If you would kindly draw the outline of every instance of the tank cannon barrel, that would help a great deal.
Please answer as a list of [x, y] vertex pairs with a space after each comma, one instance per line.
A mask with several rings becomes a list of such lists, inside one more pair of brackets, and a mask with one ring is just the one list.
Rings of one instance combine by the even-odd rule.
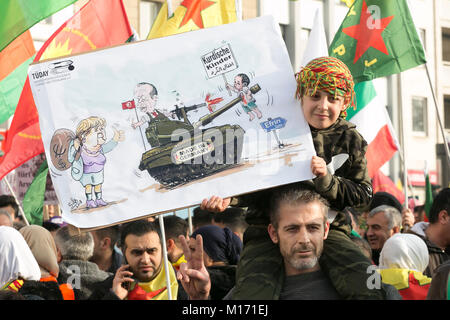
[[[240, 96], [231, 101], [221, 108], [215, 111], [200, 118], [199, 121], [194, 124], [195, 129], [196, 128], [209, 124], [211, 122], [216, 118], [222, 114], [230, 109], [238, 103], [242, 101], [242, 97]], [[250, 88], [250, 91], [254, 94], [255, 94], [261, 90], [260, 85], [256, 84]]]

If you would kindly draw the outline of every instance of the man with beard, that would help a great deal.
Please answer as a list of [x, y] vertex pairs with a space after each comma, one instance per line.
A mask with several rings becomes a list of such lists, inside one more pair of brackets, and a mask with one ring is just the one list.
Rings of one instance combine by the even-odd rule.
[[[328, 212], [329, 206], [327, 201], [315, 191], [302, 188], [293, 187], [288, 185], [273, 192], [270, 197], [270, 223], [268, 227], [268, 232], [272, 242], [278, 245], [280, 256], [283, 260], [284, 270], [283, 281], [279, 282], [280, 294], [276, 299], [283, 300], [335, 300], [342, 299], [331, 281], [321, 268], [321, 257], [330, 227], [328, 220]], [[202, 239], [196, 239], [195, 246], [190, 249], [184, 237], [179, 237], [188, 263], [181, 265], [177, 276], [189, 296], [199, 299], [206, 299], [209, 295], [211, 283], [207, 270], [204, 266], [203, 259], [197, 252], [202, 251]], [[402, 298], [394, 287], [381, 283], [382, 288], [386, 293], [385, 300], [397, 300]], [[355, 260], [345, 267], [350, 274], [361, 271], [364, 267]], [[367, 280], [362, 284], [353, 279], [351, 284], [358, 288], [366, 286], [369, 281], [370, 273], [367, 273]], [[232, 299], [234, 288], [225, 296], [224, 300]], [[258, 277], [259, 270], [254, 270], [253, 276]], [[251, 294], [243, 299], [255, 299]]]
[[[113, 299], [128, 300], [168, 300], [168, 294], [166, 280], [166, 271], [162, 259], [162, 251], [160, 231], [159, 227], [153, 223], [146, 220], [138, 220], [124, 225], [121, 231], [121, 243], [124, 259], [126, 264], [121, 266], [114, 275], [104, 281], [97, 284], [95, 292], [90, 296], [89, 300], [105, 299], [109, 300]], [[183, 289], [179, 287], [173, 267], [169, 265], [170, 290], [173, 298], [184, 299], [187, 297]]]
[[[280, 300], [335, 300], [341, 298], [329, 279], [321, 270], [319, 260], [323, 250], [324, 241], [327, 237], [330, 225], [327, 220], [328, 210], [327, 201], [314, 191], [292, 188], [285, 190], [279, 191], [272, 194], [271, 209], [271, 222], [268, 227], [268, 232], [272, 241], [279, 245], [280, 253], [284, 262], [285, 279], [281, 286]], [[184, 286], [185, 285], [184, 276], [187, 272], [183, 263], [178, 276]], [[202, 278], [197, 275], [196, 280], [201, 278], [202, 288], [207, 287], [204, 279], [208, 276], [205, 272]], [[233, 288], [224, 299], [229, 299], [233, 293]], [[207, 292], [203, 294], [204, 298], [208, 296]], [[256, 277], [259, 270], [254, 270]], [[192, 281], [192, 275], [187, 279]], [[249, 295], [248, 299], [253, 299]]]
[[341, 299], [330, 281], [321, 270], [319, 260], [323, 250], [324, 241], [327, 237], [330, 225], [327, 220], [328, 208], [327, 202], [318, 194], [312, 191], [291, 189], [274, 197], [271, 210], [271, 222], [267, 228], [272, 241], [279, 245], [280, 251], [283, 258], [285, 271], [285, 280], [280, 295], [279, 300], [302, 300], [306, 299], [323, 300], [330, 300]]

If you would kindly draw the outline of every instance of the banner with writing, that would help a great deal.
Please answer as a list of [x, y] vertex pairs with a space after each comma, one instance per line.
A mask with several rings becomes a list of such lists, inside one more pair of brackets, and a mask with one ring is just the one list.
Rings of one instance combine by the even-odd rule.
[[[147, 216], [194, 206], [213, 195], [229, 197], [275, 186], [313, 178], [309, 164], [315, 152], [310, 132], [299, 103], [294, 97], [296, 84], [288, 54], [278, 26], [271, 16], [250, 20], [158, 39], [137, 42], [34, 64], [29, 69], [30, 82], [39, 113], [41, 130], [51, 177], [61, 204], [64, 220], [80, 228], [90, 228], [115, 224]], [[262, 124], [275, 122], [272, 132]], [[290, 119], [280, 124], [277, 119]]]

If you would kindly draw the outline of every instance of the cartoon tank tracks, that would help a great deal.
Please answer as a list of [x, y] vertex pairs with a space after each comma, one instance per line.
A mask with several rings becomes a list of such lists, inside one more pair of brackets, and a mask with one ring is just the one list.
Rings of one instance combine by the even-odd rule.
[[[191, 124], [186, 114], [204, 105], [197, 105], [186, 107], [177, 107], [173, 112], [179, 120], [170, 120], [164, 117], [160, 119], [153, 119], [146, 130], [146, 138], [153, 148], [143, 153], [139, 167], [141, 171], [147, 170], [150, 175], [166, 189], [172, 189], [192, 181], [203, 178], [238, 165], [241, 159], [242, 148], [245, 131], [238, 125], [225, 125], [207, 128], [199, 128], [206, 125], [243, 100], [240, 96], [231, 101], [221, 108], [200, 118], [198, 122]], [[249, 88], [254, 95], [260, 91], [261, 87], [257, 84]], [[172, 141], [173, 136], [181, 137], [176, 141]]]

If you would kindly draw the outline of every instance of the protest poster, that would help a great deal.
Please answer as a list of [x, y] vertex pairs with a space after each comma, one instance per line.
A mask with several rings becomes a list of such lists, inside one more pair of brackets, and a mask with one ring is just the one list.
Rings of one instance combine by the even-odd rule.
[[[296, 83], [289, 57], [278, 26], [272, 17], [268, 16], [158, 39], [143, 41], [37, 63], [29, 68], [30, 83], [39, 114], [41, 131], [51, 177], [61, 205], [62, 215], [65, 221], [79, 228], [95, 228], [197, 205], [204, 199], [216, 195], [224, 198], [289, 183], [313, 178], [310, 168], [310, 161], [315, 152], [309, 128], [303, 116], [299, 101], [295, 100]], [[276, 121], [271, 119], [283, 119], [283, 126]]]
[[[12, 189], [17, 198], [21, 206], [25, 195], [37, 172], [40, 167], [45, 159], [45, 154], [40, 154], [27, 161], [6, 176]], [[44, 195], [44, 205], [58, 205], [58, 200], [50, 176], [47, 176], [46, 187]], [[0, 182], [0, 194], [12, 195], [11, 191], [5, 182], [2, 179]]]

